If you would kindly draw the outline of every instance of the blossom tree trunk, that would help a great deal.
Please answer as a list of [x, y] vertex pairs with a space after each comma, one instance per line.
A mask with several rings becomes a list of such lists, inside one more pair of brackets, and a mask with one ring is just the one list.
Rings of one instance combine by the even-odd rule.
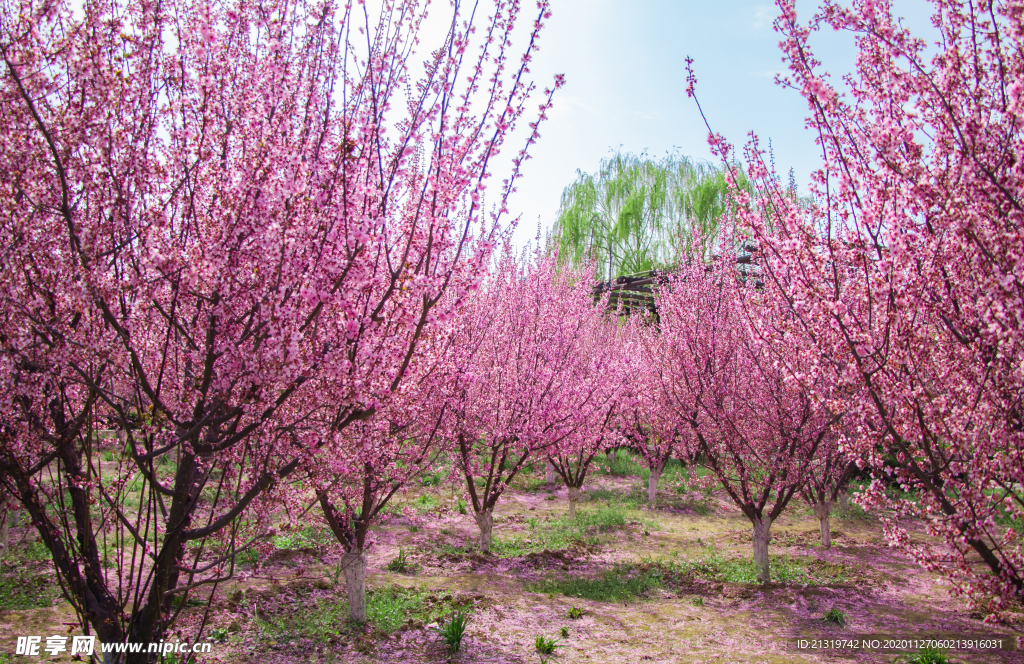
[[10, 530], [13, 512], [10, 508], [11, 501], [8, 497], [5, 491], [0, 490], [0, 561], [8, 554]]
[[831, 548], [830, 516], [837, 502], [842, 505], [845, 496], [848, 504], [848, 488], [850, 480], [857, 467], [855, 458], [841, 445], [841, 430], [837, 427], [835, 435], [828, 435], [822, 442], [815, 457], [807, 467], [805, 485], [801, 488], [800, 493], [813, 510], [814, 514], [819, 521], [822, 547]]
[[493, 510], [486, 507], [474, 512], [474, 518], [480, 531], [478, 539], [479, 548], [482, 553], [488, 553], [490, 549], [493, 531]]
[[824, 548], [830, 548], [832, 543], [831, 538], [830, 521], [831, 511], [834, 505], [833, 501], [818, 501], [813, 504], [813, 511], [816, 517], [819, 521], [819, 526], [821, 543]]
[[659, 466], [657, 464], [650, 469], [650, 475], [648, 481], [648, 504], [652, 509], [656, 506], [658, 483], [664, 467], [664, 463]]
[[362, 549], [355, 548], [342, 555], [341, 566], [344, 571], [345, 578], [350, 620], [359, 623], [365, 623], [367, 619], [366, 608], [366, 595], [365, 588], [367, 561], [366, 555]]
[[753, 529], [752, 539], [753, 543], [753, 554], [757, 583], [770, 583], [771, 578], [768, 545], [770, 541], [770, 530], [773, 520], [771, 516], [765, 516], [752, 519]]
[[615, 403], [609, 403], [606, 407], [605, 417], [597, 422], [581, 428], [576, 434], [561, 441], [555, 454], [551, 456], [556, 473], [561, 477], [567, 488], [568, 502], [568, 517], [574, 521], [582, 490], [590, 465], [603, 447], [605, 437], [613, 434], [608, 428], [614, 411]]
[[[345, 579], [350, 621], [361, 623], [366, 623], [366, 577], [367, 559], [365, 551], [366, 537], [371, 519], [370, 515], [380, 510], [371, 503], [368, 508], [364, 504], [360, 513], [353, 513], [350, 508], [340, 512], [333, 504], [325, 491], [321, 490], [317, 494], [323, 513], [335, 537], [342, 543], [344, 550], [340, 563]], [[372, 476], [368, 471], [366, 477]]]
[[568, 494], [568, 515], [570, 520], [575, 520], [576, 510], [580, 499], [582, 488], [573, 486], [568, 488], [567, 492]]

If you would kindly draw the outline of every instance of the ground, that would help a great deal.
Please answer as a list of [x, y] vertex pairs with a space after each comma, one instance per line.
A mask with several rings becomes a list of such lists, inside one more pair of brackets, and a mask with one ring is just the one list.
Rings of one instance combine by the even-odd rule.
[[[232, 583], [220, 586], [211, 606], [189, 608], [183, 626], [208, 615], [205, 639], [214, 641], [211, 652], [199, 661], [401, 663], [430, 662], [612, 664], [622, 662], [891, 662], [920, 654], [920, 640], [973, 641], [991, 648], [951, 648], [946, 654], [949, 662], [1024, 662], [1021, 621], [989, 624], [949, 593], [946, 583], [886, 546], [878, 519], [855, 508], [847, 518], [833, 518], [833, 548], [820, 547], [817, 522], [805, 505], [794, 503], [773, 526], [770, 548], [775, 582], [764, 586], [752, 582], [750, 523], [720, 494], [689, 491], [684, 479], [667, 474], [655, 510], [646, 505], [644, 479], [628, 463], [623, 475], [596, 472], [588, 482], [576, 523], [567, 522], [567, 490], [544, 485], [541, 468], [523, 476], [497, 505], [494, 552], [484, 556], [472, 550], [477, 530], [471, 515], [460, 513], [458, 487], [447, 483], [411, 488], [373, 531], [368, 574], [370, 624], [361, 630], [345, 622], [344, 578], [338, 574], [339, 549], [316, 523], [278, 538], [277, 547], [256, 566], [245, 566]], [[0, 610], [0, 662], [33, 660], [13, 655], [15, 635], [78, 634], [73, 613], [51, 586], [32, 581], [48, 575], [46, 558], [24, 538], [21, 559], [9, 556], [3, 567], [4, 583], [31, 589], [37, 608]], [[450, 657], [439, 632], [455, 611], [468, 612], [469, 620], [459, 653]], [[552, 655], [538, 653], [538, 636], [554, 644]], [[907, 523], [914, 537], [925, 537], [921, 524]], [[833, 648], [835, 640], [859, 646]]]

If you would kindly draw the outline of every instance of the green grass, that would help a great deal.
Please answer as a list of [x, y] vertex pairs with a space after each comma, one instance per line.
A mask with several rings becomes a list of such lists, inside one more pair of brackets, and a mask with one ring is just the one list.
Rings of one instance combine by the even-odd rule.
[[245, 550], [238, 554], [237, 554], [235, 559], [237, 564], [242, 565], [247, 565], [251, 566], [256, 564], [259, 560], [259, 552], [254, 547]]
[[946, 652], [948, 651], [929, 647], [925, 647], [915, 653], [898, 657], [895, 661], [904, 664], [952, 664], [952, 660], [948, 659]]
[[[648, 503], [647, 483], [650, 475], [650, 470], [642, 465], [642, 460], [627, 450], [619, 450], [613, 464], [609, 465], [606, 456], [598, 456], [595, 461], [601, 474], [633, 476], [639, 479], [626, 494], [606, 489], [594, 489], [583, 493], [583, 500], [589, 502], [609, 502], [634, 510]], [[708, 475], [710, 471], [701, 466], [686, 467], [679, 460], [671, 459], [666, 464], [659, 481], [659, 493], [676, 494], [687, 494], [695, 490], [690, 482]], [[687, 499], [683, 502], [668, 500], [677, 507], [687, 508], [700, 515], [709, 514], [712, 510], [710, 502], [710, 491], [704, 490], [702, 500]]]
[[188, 607], [202, 607], [207, 605], [210, 601], [196, 598], [182, 599], [182, 596], [178, 595], [174, 605], [179, 608], [183, 606]]
[[559, 647], [557, 641], [553, 638], [540, 635], [535, 638], [535, 648], [537, 652], [543, 655], [549, 655], [554, 654], [556, 648]]
[[[595, 575], [572, 575], [548, 578], [526, 585], [531, 592], [555, 593], [597, 601], [616, 602], [632, 602], [651, 589], [676, 586], [688, 590], [695, 578], [720, 582], [741, 583], [755, 583], [756, 573], [752, 560], [726, 558], [710, 548], [701, 557], [687, 561], [647, 561], [637, 564], [621, 564]], [[823, 566], [817, 559], [796, 559], [782, 556], [772, 558], [772, 579], [774, 583], [821, 585], [841, 582], [845, 579], [846, 567], [842, 565]], [[703, 605], [703, 599], [694, 599], [694, 604]]]
[[632, 486], [628, 494], [605, 489], [591, 489], [584, 491], [581, 497], [585, 503], [603, 503], [629, 511], [639, 511], [643, 505], [647, 505], [647, 487], [638, 482]]
[[[642, 457], [626, 449], [618, 449], [613, 460], [609, 462], [607, 454], [599, 454], [594, 461], [598, 472], [607, 475], [638, 477], [646, 483], [650, 476], [650, 471]], [[663, 469], [659, 483], [676, 482], [687, 478], [688, 469], [677, 459], [669, 459]]]
[[592, 528], [599, 532], [607, 532], [625, 526], [627, 522], [626, 512], [619, 506], [610, 504], [601, 507], [594, 511], [587, 511], [581, 510], [575, 521], [581, 529], [586, 530]]
[[410, 619], [427, 623], [441, 620], [450, 614], [452, 609], [451, 605], [442, 598], [438, 599], [432, 594], [426, 591], [411, 590], [398, 586], [393, 586], [385, 589], [367, 592], [367, 613], [368, 621], [377, 631], [388, 634], [397, 630]]
[[711, 514], [714, 509], [709, 496], [705, 496], [702, 500], [694, 500], [692, 499], [683, 501], [679, 506], [685, 509], [688, 509], [698, 515], [705, 516]]
[[651, 589], [662, 587], [662, 575], [658, 569], [643, 569], [634, 565], [617, 565], [595, 576], [570, 576], [559, 578], [550, 578], [528, 584], [527, 589], [533, 592], [554, 593], [596, 601], [609, 602], [629, 602]]
[[450, 656], [460, 652], [463, 638], [471, 616], [470, 611], [458, 610], [451, 614], [448, 620], [442, 621], [438, 630], [440, 636], [445, 643]]
[[566, 518], [543, 520], [535, 527], [530, 529], [527, 533], [502, 534], [494, 533], [491, 544], [491, 552], [500, 557], [517, 557], [548, 550], [559, 550], [568, 548], [576, 543], [596, 544], [597, 538], [592, 536], [588, 537], [578, 528], [574, 528]]
[[296, 530], [275, 536], [274, 540], [275, 548], [280, 549], [321, 548], [334, 544], [336, 540], [333, 534], [328, 528], [313, 526], [305, 526]]
[[[311, 601], [290, 602], [280, 613], [272, 615], [258, 613], [257, 621], [263, 639], [275, 641], [301, 639], [310, 639], [317, 642], [327, 642], [336, 637], [362, 632], [362, 628], [348, 622], [348, 603], [342, 592], [328, 597], [321, 597]], [[367, 591], [367, 622], [375, 634], [384, 635], [395, 632], [410, 621], [426, 623], [441, 621], [449, 615], [455, 607], [450, 596], [438, 596], [428, 591], [393, 586], [385, 588]]]
[[520, 557], [534, 553], [539, 553], [546, 550], [558, 550], [565, 549], [577, 542], [585, 544], [596, 544], [597, 538], [593, 537], [585, 538], [576, 538], [569, 534], [561, 535], [557, 533], [545, 533], [543, 536], [539, 535], [525, 536], [517, 534], [512, 536], [504, 536], [500, 537], [496, 535], [492, 538], [490, 550], [494, 555], [503, 558], [511, 558]]
[[[755, 583], [757, 574], [752, 557], [728, 558], [724, 556], [713, 547], [707, 547], [703, 553], [692, 559], [685, 561], [661, 561], [651, 563], [663, 568], [669, 573], [715, 581], [735, 583]], [[813, 558], [769, 555], [771, 579], [773, 583], [786, 584], [828, 585], [847, 582], [850, 568], [842, 563], [830, 563]]]
[[415, 509], [421, 514], [431, 511], [437, 508], [438, 504], [438, 499], [430, 494], [425, 493], [418, 496], [414, 502]]
[[656, 530], [662, 528], [658, 522], [644, 516], [634, 517], [620, 504], [607, 504], [593, 508], [581, 508], [573, 521], [566, 516], [528, 519], [528, 532], [503, 533], [497, 527], [492, 541], [491, 552], [500, 557], [517, 557], [549, 550], [563, 550], [576, 544], [591, 545], [599, 544], [600, 536], [631, 525], [642, 525], [646, 528]]
[[420, 481], [421, 485], [427, 487], [435, 487], [441, 485], [445, 478], [440, 471], [437, 471], [432, 473], [421, 476]]
[[585, 502], [618, 502], [620, 503], [624, 501], [623, 496], [619, 493], [611, 490], [595, 488], [597, 489], [589, 489], [582, 494], [582, 500]]
[[846, 519], [851, 520], [867, 520], [872, 516], [867, 512], [859, 504], [855, 503], [851, 500], [849, 506], [846, 516], [842, 515], [837, 508], [833, 514], [832, 518]]
[[48, 562], [50, 558], [49, 551], [42, 542], [32, 541], [23, 546], [12, 549], [4, 558], [7, 563], [14, 563], [13, 569], [6, 565], [0, 566], [0, 608], [11, 610], [21, 610], [51, 607], [54, 599], [61, 597], [60, 588], [53, 575], [52, 568]]
[[388, 571], [405, 574], [411, 574], [415, 573], [417, 566], [409, 561], [405, 552], [404, 549], [400, 548], [398, 556], [390, 561], [387, 566]]
[[116, 567], [119, 561], [120, 551], [111, 541], [103, 545], [102, 541], [97, 541], [98, 546], [102, 547], [101, 564], [105, 569], [111, 569]]
[[514, 486], [519, 490], [529, 493], [534, 493], [546, 489], [548, 485], [543, 475], [529, 475], [521, 474], [516, 477]]
[[46, 608], [52, 606], [53, 600], [61, 596], [59, 586], [51, 574], [34, 574], [20, 568], [11, 572], [5, 573], [0, 577], [0, 607], [9, 610], [21, 610], [41, 608]]
[[823, 621], [833, 624], [839, 627], [846, 627], [846, 617], [844, 613], [835, 608], [832, 608], [824, 614]]
[[163, 475], [172, 476], [177, 472], [177, 463], [171, 454], [164, 454], [156, 460], [156, 469]]
[[643, 467], [637, 459], [629, 450], [619, 449], [616, 452], [613, 460], [609, 461], [607, 454], [599, 454], [595, 459], [595, 463], [597, 467], [597, 472], [607, 475], [620, 476], [636, 476], [645, 479], [649, 476], [649, 470]]
[[40, 541], [32, 541], [19, 550], [13, 552], [14, 557], [21, 560], [31, 562], [40, 562], [50, 560], [51, 555], [45, 544]]
[[636, 520], [629, 519], [625, 510], [619, 505], [607, 505], [592, 509], [579, 509], [575, 520], [571, 520], [566, 517], [553, 517], [546, 519], [530, 519], [527, 533], [501, 534], [496, 532], [492, 541], [491, 551], [499, 557], [516, 557], [548, 550], [559, 550], [568, 548], [574, 544], [594, 545], [598, 543], [600, 534], [607, 533], [623, 527]]
[[[456, 556], [468, 554], [478, 551], [478, 546], [475, 539], [467, 539], [465, 544], [460, 546], [453, 545], [445, 541], [435, 540], [431, 542], [431, 548], [435, 555], [444, 556]], [[492, 538], [492, 551], [494, 542]]]

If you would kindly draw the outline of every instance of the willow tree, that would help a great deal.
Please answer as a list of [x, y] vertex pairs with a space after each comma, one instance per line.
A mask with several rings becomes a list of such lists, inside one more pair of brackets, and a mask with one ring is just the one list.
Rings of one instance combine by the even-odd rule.
[[[599, 274], [606, 274], [609, 280], [616, 275], [646, 271], [673, 261], [680, 254], [706, 258], [717, 240], [718, 219], [725, 210], [726, 183], [722, 171], [710, 165], [679, 155], [669, 155], [659, 161], [640, 155], [618, 153], [601, 162], [600, 170], [593, 176], [577, 170], [577, 179], [563, 191], [559, 214], [549, 239], [549, 246], [557, 248], [563, 261], [575, 264], [594, 260], [599, 266]], [[693, 237], [705, 238], [695, 247]]]

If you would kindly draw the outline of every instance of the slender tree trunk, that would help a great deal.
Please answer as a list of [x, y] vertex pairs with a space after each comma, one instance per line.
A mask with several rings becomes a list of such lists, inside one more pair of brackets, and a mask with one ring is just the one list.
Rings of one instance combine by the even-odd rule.
[[14, 512], [10, 508], [10, 500], [6, 493], [0, 492], [0, 560], [6, 555], [8, 550], [10, 523]]
[[771, 517], [764, 517], [761, 519], [753, 519], [753, 547], [755, 567], [757, 574], [757, 581], [762, 584], [770, 582], [770, 572], [768, 550], [768, 546], [772, 521]]
[[546, 463], [546, 473], [545, 480], [548, 485], [554, 484], [556, 481], [556, 475], [554, 466], [549, 459]]
[[365, 585], [367, 560], [363, 551], [355, 549], [344, 554], [341, 560], [341, 564], [345, 574], [347, 593], [348, 597], [350, 618], [353, 622], [366, 623], [366, 589]]
[[575, 519], [576, 507], [579, 501], [581, 490], [579, 487], [568, 487], [569, 507], [569, 516], [570, 520]]
[[839, 493], [838, 498], [839, 511], [842, 518], [847, 518], [849, 515], [850, 498], [848, 489], [844, 489]]
[[483, 554], [489, 552], [492, 537], [493, 525], [493, 516], [492, 509], [488, 508], [474, 514], [474, 517], [480, 530], [479, 542], [480, 550]]
[[658, 483], [662, 472], [662, 467], [652, 467], [650, 473], [648, 491], [648, 500], [650, 508], [653, 509], [656, 505]]
[[831, 501], [819, 501], [814, 504], [814, 515], [818, 518], [819, 522], [821, 541], [824, 548], [831, 548], [830, 515], [833, 504]]

